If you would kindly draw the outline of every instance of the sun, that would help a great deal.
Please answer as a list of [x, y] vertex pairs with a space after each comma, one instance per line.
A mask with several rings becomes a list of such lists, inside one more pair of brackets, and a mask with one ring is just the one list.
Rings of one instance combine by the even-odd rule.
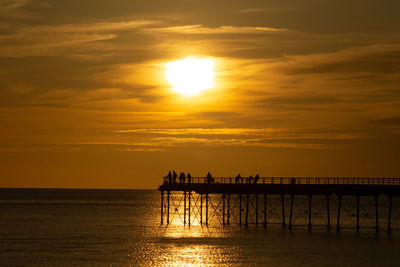
[[202, 91], [213, 88], [215, 85], [214, 78], [215, 74], [214, 69], [214, 60], [209, 58], [194, 58], [190, 57], [184, 59], [171, 62], [166, 64], [166, 75], [167, 79], [171, 86], [173, 86], [172, 90], [179, 93], [184, 95], [191, 96], [196, 95]]

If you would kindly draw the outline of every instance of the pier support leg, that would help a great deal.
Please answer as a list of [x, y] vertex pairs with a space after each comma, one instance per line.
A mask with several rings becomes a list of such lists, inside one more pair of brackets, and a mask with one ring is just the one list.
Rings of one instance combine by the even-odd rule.
[[357, 202], [357, 215], [356, 213], [357, 217], [356, 226], [356, 230], [358, 233], [360, 229], [359, 218], [359, 208], [360, 196], [358, 195], [356, 196]]
[[330, 196], [328, 195], [327, 194], [326, 198], [327, 216], [327, 227], [329, 231], [331, 229], [330, 218]]
[[255, 213], [256, 217], [255, 219], [256, 221], [256, 226], [258, 226], [258, 194], [255, 194], [256, 202], [255, 204], [256, 208], [255, 206], [256, 212], [255, 210], [256, 214]]
[[186, 225], [186, 190], [184, 193], [184, 225]]
[[376, 232], [379, 232], [379, 224], [378, 209], [378, 196], [376, 195], [374, 196], [375, 202], [375, 207], [376, 223]]
[[263, 226], [266, 227], [267, 225], [267, 194], [264, 194], [264, 219]]
[[392, 196], [389, 196], [389, 204], [388, 219], [388, 228], [387, 232], [390, 233], [391, 233], [391, 221], [392, 205]]
[[281, 199], [282, 215], [282, 226], [284, 227], [286, 226], [285, 215], [285, 210], [284, 199], [284, 195], [281, 195]]
[[246, 202], [246, 206], [245, 221], [245, 226], [248, 227], [248, 222], [249, 206], [249, 199], [250, 195], [248, 194], [247, 193]]
[[164, 191], [161, 191], [161, 225], [163, 225], [163, 217], [164, 217], [163, 215], [164, 205], [163, 201], [164, 203]]
[[222, 220], [224, 226], [225, 224], [225, 192], [222, 196]]
[[242, 194], [239, 194], [239, 224], [241, 227], [242, 223]]
[[294, 195], [291, 195], [291, 202], [290, 207], [289, 222], [289, 228], [291, 231], [292, 227], [292, 221], [293, 207], [294, 199]]
[[308, 198], [308, 216], [309, 214], [308, 223], [308, 229], [311, 230], [312, 224], [311, 225], [312, 211], [312, 195], [309, 195]]
[[200, 197], [200, 225], [203, 225], [203, 195], [201, 192]]
[[336, 231], [338, 232], [340, 229], [340, 219], [341, 203], [342, 197], [340, 194], [338, 197], [338, 205], [337, 220]]
[[228, 194], [227, 199], [227, 225], [231, 224], [230, 223], [230, 194]]
[[170, 211], [170, 191], [167, 191], [167, 225], [169, 225], [169, 219], [170, 215], [169, 217]]
[[208, 197], [209, 199], [208, 193], [206, 193], [206, 226], [208, 226]]
[[190, 227], [191, 223], [191, 191], [189, 191], [188, 196], [188, 224]]

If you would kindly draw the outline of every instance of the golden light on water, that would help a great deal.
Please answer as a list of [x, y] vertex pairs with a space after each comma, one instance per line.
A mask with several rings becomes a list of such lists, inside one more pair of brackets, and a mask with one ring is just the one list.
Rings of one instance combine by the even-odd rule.
[[189, 57], [184, 59], [171, 62], [166, 64], [166, 75], [167, 79], [171, 86], [173, 86], [172, 90], [179, 93], [184, 95], [191, 96], [196, 95], [202, 91], [213, 88], [215, 86], [214, 75], [215, 77], [214, 66], [214, 60], [209, 58], [193, 58]]

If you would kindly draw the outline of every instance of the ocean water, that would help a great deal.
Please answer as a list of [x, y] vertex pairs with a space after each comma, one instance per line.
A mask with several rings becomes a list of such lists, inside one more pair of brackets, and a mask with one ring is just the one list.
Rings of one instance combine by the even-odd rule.
[[384, 230], [376, 234], [374, 230], [363, 229], [359, 234], [353, 229], [345, 229], [338, 233], [333, 230], [329, 231], [323, 228], [314, 228], [309, 232], [306, 227], [296, 227], [292, 230], [276, 225], [269, 225], [266, 230], [262, 227], [225, 227], [218, 225], [207, 227], [196, 225], [185, 227], [178, 223], [168, 226], [160, 226], [160, 193], [155, 190], [65, 190], [43, 189], [0, 189], [0, 266], [22, 266], [33, 265], [56, 266], [111, 266], [236, 266], [400, 266], [400, 234], [396, 231], [389, 235]]

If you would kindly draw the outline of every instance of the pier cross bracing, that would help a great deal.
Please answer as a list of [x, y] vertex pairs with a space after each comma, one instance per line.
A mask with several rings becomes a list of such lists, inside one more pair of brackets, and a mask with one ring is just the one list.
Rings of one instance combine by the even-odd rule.
[[290, 228], [304, 226], [311, 230], [312, 227], [324, 227], [338, 231], [343, 228], [354, 228], [357, 232], [362, 228], [373, 228], [377, 231], [384, 230], [390, 233], [393, 229], [400, 229], [400, 178], [366, 178], [344, 177], [261, 177], [256, 181], [248, 177], [243, 177], [239, 179], [232, 177], [214, 177], [210, 179], [203, 177], [193, 177], [188, 181], [175, 182], [165, 177], [158, 189], [161, 193], [161, 223], [166, 225], [175, 224], [191, 225], [195, 224], [205, 226], [221, 224], [227, 226], [237, 225], [247, 227], [251, 225], [266, 227], [271, 224], [278, 224]]

